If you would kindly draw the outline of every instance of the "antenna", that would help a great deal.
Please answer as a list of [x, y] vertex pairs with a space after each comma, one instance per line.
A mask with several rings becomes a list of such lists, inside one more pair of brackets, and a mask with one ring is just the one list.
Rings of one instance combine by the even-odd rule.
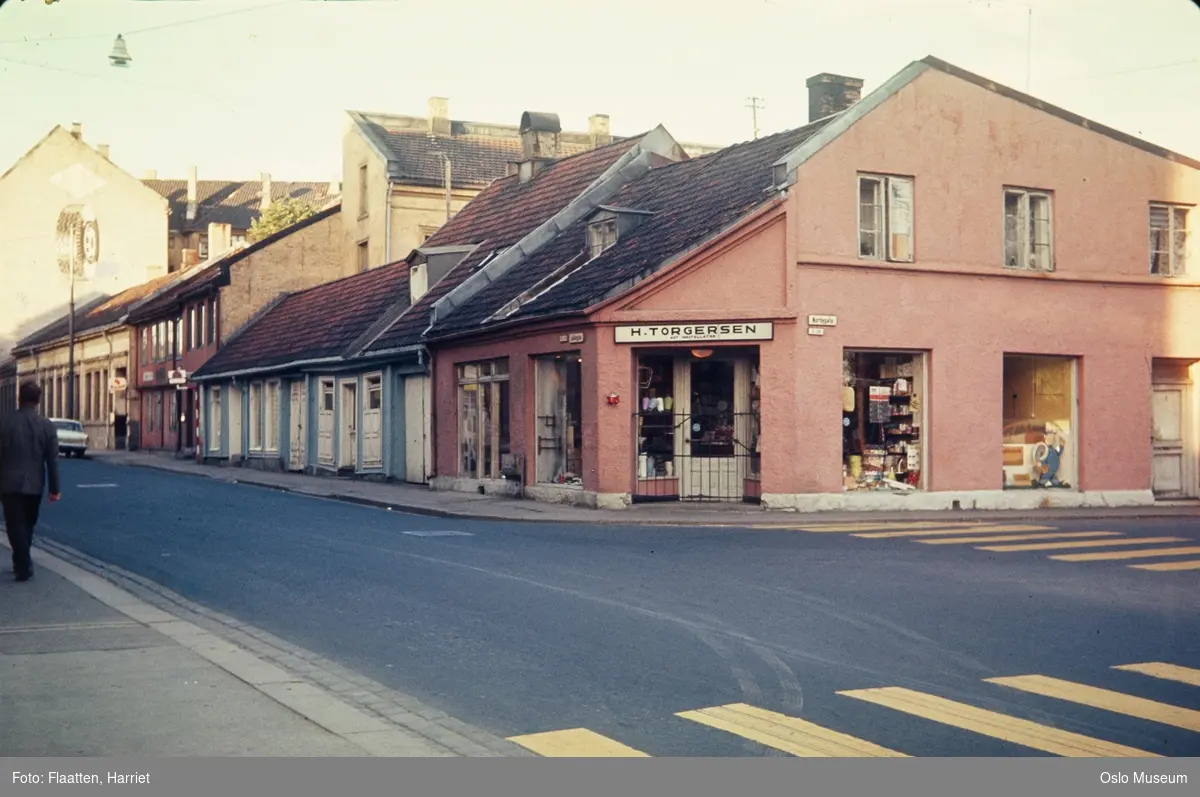
[[759, 135], [758, 115], [758, 111], [764, 109], [764, 105], [761, 98], [753, 96], [748, 98], [749, 102], [746, 107], [750, 108], [752, 112], [753, 138], [757, 139]]

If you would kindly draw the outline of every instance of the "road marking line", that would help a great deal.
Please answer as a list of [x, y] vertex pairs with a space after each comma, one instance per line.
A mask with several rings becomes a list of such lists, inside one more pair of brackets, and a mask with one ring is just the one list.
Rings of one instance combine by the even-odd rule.
[[1157, 563], [1149, 564], [1129, 565], [1130, 568], [1154, 571], [1175, 571], [1200, 570], [1200, 560], [1188, 560], [1184, 561]]
[[409, 536], [428, 537], [466, 536], [474, 536], [473, 533], [459, 531], [445, 530], [425, 530], [421, 531], [406, 531], [401, 533]]
[[991, 546], [982, 546], [980, 550], [1000, 552], [1014, 552], [1104, 547], [1140, 545], [1154, 543], [1184, 541], [1188, 538], [1170, 537], [1148, 538], [1055, 543]]
[[796, 531], [803, 531], [817, 533], [839, 533], [896, 529], [933, 529], [972, 526], [967, 522], [930, 522], [926, 523], [918, 522], [898, 522], [896, 523], [839, 523], [804, 525], [795, 528]]
[[886, 687], [837, 693], [950, 726], [1064, 757], [1162, 757], [1151, 753], [1093, 738], [947, 699], [898, 687]]
[[1120, 551], [1049, 556], [1051, 559], [1076, 562], [1093, 561], [1118, 560], [1183, 555], [1200, 554], [1200, 547], [1194, 546], [1190, 547], [1183, 547], [1129, 551]]
[[142, 627], [144, 624], [131, 620], [126, 621], [111, 621], [45, 624], [39, 625], [0, 627], [0, 634], [34, 633], [52, 631], [98, 630], [103, 629], [130, 628]]
[[909, 757], [903, 754], [874, 744], [800, 719], [754, 707], [747, 704], [738, 703], [678, 713], [677, 716], [745, 738], [798, 757]]
[[1043, 540], [1052, 539], [1121, 536], [1120, 532], [1103, 531], [1095, 532], [1041, 533], [987, 537], [959, 537], [924, 539], [918, 539], [914, 542], [933, 545], [966, 544], [979, 543], [1012, 542], [1030, 540]]
[[977, 526], [959, 525], [952, 527], [934, 530], [915, 530], [863, 533], [855, 533], [850, 536], [867, 539], [883, 539], [913, 537], [930, 537], [944, 535], [992, 534], [1006, 532], [1022, 532], [1055, 531], [1056, 527], [1029, 525], [983, 525]]
[[1116, 666], [1112, 669], [1139, 673], [1166, 680], [1174, 681], [1200, 687], [1200, 670], [1182, 666], [1159, 662], [1150, 662]]
[[103, 484], [80, 484], [76, 485], [78, 489], [103, 488], [115, 488], [119, 486], [119, 485], [112, 483], [105, 483]]
[[511, 737], [508, 740], [524, 747], [544, 757], [581, 758], [625, 757], [649, 757], [647, 754], [604, 736], [583, 728], [562, 730]]
[[1062, 700], [1193, 731], [1200, 731], [1200, 711], [1176, 706], [1091, 686], [1039, 675], [1022, 676], [985, 679], [987, 682], [1009, 687], [1030, 693]]

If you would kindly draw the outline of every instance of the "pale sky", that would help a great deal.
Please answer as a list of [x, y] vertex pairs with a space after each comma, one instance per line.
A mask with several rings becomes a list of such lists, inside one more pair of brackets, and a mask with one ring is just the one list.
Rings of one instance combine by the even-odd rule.
[[[446, 96], [454, 119], [516, 124], [523, 110], [556, 112], [565, 129], [585, 130], [589, 114], [609, 113], [614, 135], [631, 135], [662, 123], [678, 140], [724, 145], [752, 137], [749, 96], [762, 97], [759, 125], [763, 135], [807, 122], [807, 77], [824, 71], [863, 78], [867, 93], [911, 61], [930, 55], [1024, 91], [1029, 63], [1031, 93], [1071, 111], [1193, 157], [1200, 157], [1200, 10], [1192, 0], [765, 0], [722, 3], [678, 0], [355, 0], [63, 0], [48, 6], [40, 0], [6, 0], [0, 15], [0, 172], [26, 152], [55, 125], [81, 121], [86, 142], [110, 144], [112, 160], [135, 175], [154, 168], [160, 177], [186, 177], [188, 165], [197, 165], [201, 179], [250, 179], [261, 170], [280, 180], [340, 178], [340, 144], [346, 108], [425, 116], [427, 97]], [[117, 33], [124, 33], [133, 62], [125, 70], [109, 66], [107, 57]]]

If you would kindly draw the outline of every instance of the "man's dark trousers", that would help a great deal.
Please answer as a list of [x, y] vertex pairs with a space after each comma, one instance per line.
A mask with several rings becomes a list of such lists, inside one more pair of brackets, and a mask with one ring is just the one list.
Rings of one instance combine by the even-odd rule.
[[13, 568], [18, 577], [28, 576], [32, 575], [33, 567], [30, 553], [34, 530], [39, 517], [41, 500], [41, 495], [7, 494], [0, 497], [8, 538], [12, 551]]

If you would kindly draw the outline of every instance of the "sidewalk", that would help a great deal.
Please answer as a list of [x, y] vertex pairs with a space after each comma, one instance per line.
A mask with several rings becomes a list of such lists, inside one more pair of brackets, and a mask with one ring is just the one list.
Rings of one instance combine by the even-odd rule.
[[36, 756], [281, 757], [448, 756], [471, 754], [455, 751], [355, 707], [341, 697], [271, 663], [243, 647], [143, 601], [101, 577], [48, 552], [54, 542], [41, 541], [34, 547], [35, 575], [30, 582], [16, 583], [7, 565], [8, 547], [0, 536], [4, 565], [0, 577], [0, 748], [7, 757]]
[[792, 527], [807, 523], [905, 521], [985, 521], [1176, 518], [1200, 516], [1200, 502], [1176, 502], [1143, 507], [1018, 510], [918, 511], [887, 512], [865, 511], [805, 513], [765, 510], [757, 505], [664, 503], [636, 505], [620, 510], [605, 510], [462, 492], [436, 491], [420, 486], [257, 470], [252, 468], [198, 465], [195, 461], [155, 452], [93, 451], [88, 458], [117, 465], [144, 467], [235, 483], [250, 484], [295, 493], [432, 516], [488, 520], [574, 524], [647, 525], [766, 527]]

